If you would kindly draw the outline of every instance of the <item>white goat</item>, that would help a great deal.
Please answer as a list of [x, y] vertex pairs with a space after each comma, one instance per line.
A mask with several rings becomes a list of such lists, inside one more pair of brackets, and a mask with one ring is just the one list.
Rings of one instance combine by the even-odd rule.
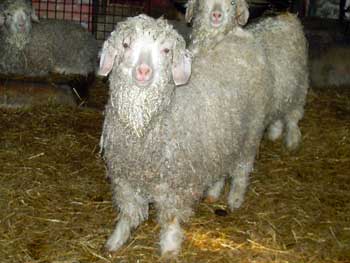
[[[192, 214], [194, 206], [211, 187], [216, 187], [228, 174], [231, 179], [231, 190], [228, 197], [228, 203], [232, 210], [237, 208], [242, 204], [248, 181], [248, 176], [253, 166], [256, 152], [266, 124], [271, 94], [264, 84], [270, 77], [266, 70], [264, 52], [259, 48], [251, 34], [236, 35], [232, 33], [211, 52], [202, 57], [198, 57], [193, 65], [191, 79], [188, 85], [176, 88], [175, 85], [185, 84], [190, 76], [191, 70], [191, 60], [182, 37], [163, 19], [155, 20], [145, 16], [139, 16], [118, 24], [116, 29], [104, 44], [101, 57], [100, 75], [109, 75], [110, 90], [101, 140], [101, 147], [107, 166], [107, 173], [112, 182], [113, 199], [119, 210], [119, 220], [113, 233], [107, 241], [106, 247], [109, 252], [117, 251], [128, 239], [132, 229], [148, 218], [148, 204], [153, 201], [158, 212], [158, 219], [161, 226], [160, 244], [162, 256], [173, 256], [179, 252], [183, 237], [180, 223], [187, 221]], [[221, 65], [225, 63], [232, 66], [233, 71], [223, 71]], [[229, 57], [218, 56], [223, 50], [229, 51]]]
[[[303, 117], [305, 100], [309, 84], [308, 76], [307, 55], [307, 43], [302, 26], [297, 17], [289, 13], [285, 13], [274, 17], [261, 18], [258, 22], [250, 24], [244, 31], [252, 34], [259, 44], [265, 51], [267, 59], [267, 65], [272, 71], [272, 77], [265, 85], [270, 86], [273, 91], [272, 110], [270, 114], [271, 118], [271, 125], [269, 126], [268, 137], [272, 140], [278, 139], [282, 134], [285, 127], [285, 144], [288, 149], [293, 150], [299, 146], [301, 139], [301, 134], [298, 125], [299, 120]], [[188, 22], [194, 17], [190, 48], [195, 54], [202, 52], [208, 52], [224, 38], [231, 30], [236, 30], [247, 23], [249, 16], [248, 6], [246, 0], [189, 0], [186, 18]], [[228, 56], [224, 51], [220, 56]], [[226, 65], [222, 65], [228, 70], [230, 70]]]

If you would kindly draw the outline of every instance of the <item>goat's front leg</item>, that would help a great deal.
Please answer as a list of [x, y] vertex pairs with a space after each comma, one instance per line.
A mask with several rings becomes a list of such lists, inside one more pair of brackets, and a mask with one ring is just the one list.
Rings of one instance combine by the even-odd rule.
[[113, 184], [113, 194], [114, 192], [113, 200], [119, 209], [119, 219], [115, 229], [112, 234], [109, 238], [105, 246], [106, 252], [114, 252], [124, 245], [127, 240], [129, 239], [132, 229], [136, 228], [138, 225], [148, 218], [148, 202], [134, 189], [126, 182], [119, 182]]

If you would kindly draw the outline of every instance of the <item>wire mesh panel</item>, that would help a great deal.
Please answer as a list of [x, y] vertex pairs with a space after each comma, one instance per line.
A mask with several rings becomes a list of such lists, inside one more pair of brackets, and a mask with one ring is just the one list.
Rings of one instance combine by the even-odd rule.
[[128, 17], [137, 15], [141, 13], [150, 13], [151, 4], [150, 0], [109, 0], [105, 1], [96, 1], [93, 6], [94, 14], [93, 32], [98, 40], [102, 40], [106, 39], [109, 34], [114, 28], [118, 22], [123, 20]]
[[32, 0], [33, 7], [36, 9], [37, 14], [40, 18], [61, 19], [75, 21], [81, 24], [86, 28], [88, 28], [91, 32], [93, 28], [92, 24], [93, 20], [93, 0]]
[[171, 0], [32, 0], [32, 4], [40, 18], [59, 19], [74, 21], [81, 24], [95, 35], [96, 39], [101, 42], [106, 39], [110, 32], [113, 30], [116, 23], [123, 20], [128, 17], [137, 15], [141, 13], [145, 13], [157, 17], [167, 12], [171, 6]]

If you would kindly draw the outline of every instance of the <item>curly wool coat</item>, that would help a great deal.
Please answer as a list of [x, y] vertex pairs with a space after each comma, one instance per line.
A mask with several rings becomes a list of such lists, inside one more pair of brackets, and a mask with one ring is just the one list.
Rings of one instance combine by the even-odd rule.
[[[285, 13], [272, 17], [264, 17], [250, 24], [244, 28], [245, 32], [253, 35], [260, 49], [264, 50], [266, 58], [266, 65], [271, 72], [271, 77], [264, 85], [269, 86], [273, 96], [270, 115], [271, 123], [269, 134], [270, 139], [275, 139], [281, 135], [283, 127], [285, 130], [285, 143], [288, 149], [293, 149], [297, 148], [300, 142], [301, 135], [298, 126], [298, 122], [303, 116], [306, 97], [309, 84], [307, 41], [304, 34], [302, 25], [296, 15]], [[209, 51], [226, 36], [228, 32], [235, 30], [240, 26], [246, 25], [249, 15], [248, 5], [245, 0], [240, 0], [230, 1], [226, 0], [216, 1], [216, 6], [220, 5], [223, 17], [227, 17], [223, 24], [217, 28], [210, 26], [209, 21], [212, 10], [207, 10], [213, 7], [210, 1], [204, 1], [190, 0], [187, 12], [188, 20], [194, 18], [193, 30], [191, 36], [190, 48], [200, 55]], [[225, 65], [226, 69], [230, 70], [230, 65]], [[236, 41], [232, 38], [232, 42]]]
[[[8, 27], [5, 16], [5, 21], [4, 25], [0, 26], [0, 42], [1, 46], [0, 53], [0, 73], [6, 75], [16, 75], [36, 77], [44, 76], [51, 73], [86, 75], [95, 71], [97, 66], [98, 50], [98, 46], [97, 42], [92, 35], [79, 25], [71, 22], [59, 20], [43, 20], [31, 23], [31, 28], [28, 32], [13, 34]], [[29, 2], [24, 0], [15, 0], [13, 1], [5, 1], [0, 9], [0, 13], [15, 12], [19, 9], [27, 10], [28, 20], [33, 11]]]
[[[247, 177], [252, 167], [257, 149], [267, 121], [266, 114], [269, 110], [271, 95], [265, 84], [270, 78], [265, 65], [266, 61], [265, 54], [256, 43], [251, 34], [241, 34], [232, 31], [215, 49], [194, 60], [191, 79], [188, 85], [176, 88], [166, 72], [162, 72], [163, 79], [160, 85], [147, 88], [148, 96], [143, 102], [145, 109], [142, 113], [149, 117], [140, 130], [131, 120], [123, 118], [124, 104], [133, 102], [135, 98], [128, 98], [125, 89], [134, 90], [129, 79], [123, 79], [121, 65], [115, 66], [110, 75], [110, 97], [105, 112], [105, 118], [101, 140], [101, 146], [106, 163], [108, 176], [112, 179], [115, 204], [120, 208], [120, 217], [127, 217], [133, 227], [148, 217], [148, 202], [154, 202], [158, 210], [160, 223], [165, 224], [175, 218], [185, 222], [192, 213], [194, 205], [209, 187], [226, 176], [237, 177], [238, 195], [242, 200], [245, 190], [245, 184], [240, 187], [240, 176]], [[116, 30], [108, 41], [117, 46], [120, 36], [132, 39], [137, 32], [136, 28], [142, 28], [143, 33], [161, 41], [163, 35], [180, 43], [177, 48], [184, 50], [185, 43], [165, 21], [135, 18], [119, 24]], [[234, 70], [226, 71], [221, 65], [231, 65]], [[228, 56], [221, 56], [223, 52]]]

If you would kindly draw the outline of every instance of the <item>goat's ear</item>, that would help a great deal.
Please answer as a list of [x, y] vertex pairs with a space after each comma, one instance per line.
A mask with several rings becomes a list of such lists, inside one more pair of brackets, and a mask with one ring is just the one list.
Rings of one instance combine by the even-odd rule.
[[186, 84], [189, 80], [191, 75], [191, 67], [192, 61], [190, 53], [186, 50], [184, 51], [183, 51], [179, 54], [174, 54], [174, 58], [175, 58], [172, 65], [172, 74], [175, 85], [177, 86]]
[[34, 23], [35, 22], [39, 23], [40, 21], [39, 22], [39, 17], [38, 17], [34, 8], [33, 6], [32, 8], [31, 15], [31, 19]]
[[0, 28], [5, 22], [5, 17], [3, 13], [3, 7], [0, 3]]
[[107, 76], [110, 72], [112, 69], [116, 59], [117, 53], [118, 53], [116, 48], [113, 45], [112, 41], [109, 39], [105, 41], [101, 52], [99, 68], [98, 73], [98, 75], [105, 76]]
[[194, 10], [196, 5], [196, 0], [189, 0], [187, 4], [186, 10], [185, 19], [187, 23], [190, 23], [192, 19], [194, 14]]
[[0, 27], [5, 23], [5, 19], [3, 14], [0, 12]]
[[243, 26], [248, 22], [249, 16], [249, 10], [248, 5], [246, 1], [247, 0], [237, 0], [236, 9], [236, 14], [235, 19], [238, 25]]

